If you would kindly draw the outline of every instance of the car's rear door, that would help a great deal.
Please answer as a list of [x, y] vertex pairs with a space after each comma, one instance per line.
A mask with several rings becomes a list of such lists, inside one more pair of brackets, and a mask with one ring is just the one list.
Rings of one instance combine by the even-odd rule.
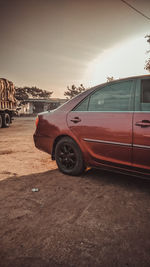
[[137, 82], [136, 90], [135, 105], [135, 110], [133, 122], [133, 166], [139, 169], [143, 168], [150, 171], [150, 78], [146, 78], [142, 79], [138, 79]]
[[131, 165], [132, 145], [132, 130], [133, 108], [134, 82], [133, 79], [121, 82], [117, 82], [113, 84], [109, 84], [103, 87], [96, 90], [93, 94], [88, 97], [72, 111], [68, 115], [67, 119], [68, 125], [71, 130], [81, 143], [84, 150], [88, 152], [88, 153], [95, 162], [104, 163], [113, 163], [127, 165]]

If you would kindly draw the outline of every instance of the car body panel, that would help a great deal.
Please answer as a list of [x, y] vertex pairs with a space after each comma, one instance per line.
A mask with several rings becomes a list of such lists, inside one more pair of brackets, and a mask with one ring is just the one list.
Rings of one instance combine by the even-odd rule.
[[[64, 136], [68, 136], [75, 140], [78, 144], [82, 152], [82, 149], [79, 141], [76, 137], [69, 129], [67, 125], [66, 119], [67, 113], [66, 111], [61, 111], [59, 114], [58, 110], [55, 110], [55, 112], [47, 112], [41, 113], [37, 116], [39, 116], [39, 122], [35, 132], [33, 136], [35, 145], [38, 149], [42, 150], [52, 155], [53, 149], [54, 144], [56, 140], [57, 139]], [[87, 158], [87, 153], [85, 152], [86, 153], [83, 152], [85, 158]]]
[[[147, 77], [148, 76], [137, 79], [136, 89], [135, 102], [135, 109], [133, 121], [133, 166], [140, 169], [150, 170], [150, 103], [142, 103], [142, 97], [141, 93], [142, 87], [142, 82], [147, 81]], [[150, 89], [150, 79], [148, 79], [149, 87], [149, 91]], [[147, 100], [146, 98], [146, 102], [148, 102]]]
[[[112, 163], [118, 163], [127, 165], [131, 165], [132, 140], [132, 113], [110, 113], [96, 112], [98, 113], [92, 112], [70, 112], [67, 118], [68, 126], [75, 136], [79, 139], [81, 143], [84, 143], [84, 147], [88, 152], [91, 158], [92, 158], [98, 162], [106, 161], [110, 161]], [[75, 117], [78, 117], [82, 120], [77, 124], [71, 121]], [[120, 129], [120, 124], [122, 126]]]
[[[145, 127], [138, 126], [137, 124], [143, 120], [147, 121], [149, 120], [150, 122], [150, 113], [138, 113], [138, 112], [134, 114], [133, 127], [133, 134], [134, 132], [133, 139], [133, 166], [150, 170], [150, 123], [149, 126]], [[146, 126], [146, 123], [145, 124]], [[148, 123], [147, 124], [148, 126]]]

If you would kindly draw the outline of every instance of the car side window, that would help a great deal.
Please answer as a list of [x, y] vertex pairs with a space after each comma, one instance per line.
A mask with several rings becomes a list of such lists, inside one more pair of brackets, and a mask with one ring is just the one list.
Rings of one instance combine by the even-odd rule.
[[88, 111], [104, 111], [102, 112], [109, 111], [128, 111], [132, 110], [131, 101], [132, 89], [132, 85], [133, 81], [131, 80], [129, 81], [121, 82], [106, 86], [95, 92], [90, 98], [88, 107]]
[[85, 98], [77, 107], [75, 107], [73, 111], [87, 111], [88, 107], [89, 97]]
[[145, 79], [141, 81], [141, 96], [140, 101], [141, 111], [150, 111], [150, 79]]

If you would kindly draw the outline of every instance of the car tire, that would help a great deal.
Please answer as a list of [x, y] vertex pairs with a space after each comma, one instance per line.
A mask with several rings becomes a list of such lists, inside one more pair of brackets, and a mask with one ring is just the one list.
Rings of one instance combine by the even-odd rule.
[[84, 164], [82, 153], [79, 147], [76, 142], [72, 139], [68, 137], [63, 137], [65, 138], [60, 139], [56, 145], [55, 154], [55, 156], [56, 162], [60, 171], [65, 174], [75, 176], [81, 174], [84, 170], [85, 169]]
[[2, 128], [2, 116], [0, 114], [0, 128]]
[[10, 126], [10, 115], [7, 113], [5, 113], [3, 117], [3, 127], [5, 128]]

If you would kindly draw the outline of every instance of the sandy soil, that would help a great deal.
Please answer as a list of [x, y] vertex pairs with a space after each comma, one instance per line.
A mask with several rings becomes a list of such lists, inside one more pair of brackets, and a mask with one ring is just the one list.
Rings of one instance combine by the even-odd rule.
[[[37, 267], [42, 266], [119, 266], [150, 266], [150, 181], [142, 180], [119, 174], [114, 174], [97, 170], [89, 170], [80, 177], [65, 176], [58, 171], [55, 162], [52, 162], [49, 155], [37, 150], [34, 146], [32, 137], [34, 130], [34, 118], [16, 118], [9, 129], [0, 129], [0, 266], [22, 267], [33, 266]], [[32, 192], [32, 188], [38, 188], [39, 192]]]

